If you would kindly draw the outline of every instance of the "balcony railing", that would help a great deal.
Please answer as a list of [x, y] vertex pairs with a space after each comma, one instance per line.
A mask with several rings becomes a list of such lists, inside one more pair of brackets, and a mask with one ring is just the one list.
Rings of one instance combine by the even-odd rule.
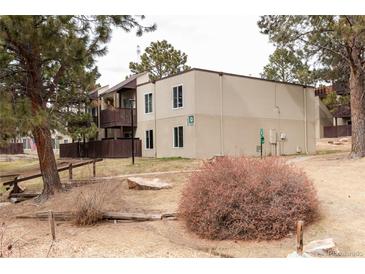
[[[131, 126], [131, 109], [129, 108], [116, 108], [114, 109], [109, 109], [101, 110], [100, 117], [100, 127], [103, 128], [116, 127], [127, 126]], [[136, 116], [136, 109], [134, 107], [133, 111], [134, 125], [135, 127], [137, 125]]]

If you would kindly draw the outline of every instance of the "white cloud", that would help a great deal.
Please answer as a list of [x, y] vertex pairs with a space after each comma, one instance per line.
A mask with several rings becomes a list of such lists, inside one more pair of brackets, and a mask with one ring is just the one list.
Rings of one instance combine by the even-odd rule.
[[215, 70], [247, 75], [258, 76], [263, 67], [267, 63], [269, 54], [271, 54], [274, 48], [268, 41], [267, 37], [261, 34], [256, 24], [260, 16], [246, 15], [204, 15], [200, 16], [190, 15], [171, 15], [149, 16], [147, 15], [144, 24], [157, 23], [157, 30], [151, 33], [146, 33], [141, 37], [137, 37], [134, 32], [126, 33], [119, 29], [114, 30], [111, 41], [108, 45], [108, 54], [98, 60], [98, 65], [101, 76], [98, 82], [104, 85], [108, 84], [113, 85], [125, 79], [125, 75], [130, 74], [128, 67], [130, 61], [137, 61], [137, 56], [136, 49], [139, 44], [142, 52], [153, 41], [165, 39], [169, 42], [176, 48], [185, 52], [188, 56], [188, 64], [193, 67]]

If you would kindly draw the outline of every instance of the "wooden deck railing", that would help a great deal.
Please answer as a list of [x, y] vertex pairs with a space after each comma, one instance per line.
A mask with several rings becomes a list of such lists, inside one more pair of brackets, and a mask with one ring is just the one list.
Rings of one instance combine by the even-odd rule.
[[[114, 109], [109, 109], [101, 110], [100, 115], [100, 127], [102, 128], [115, 127], [127, 126], [131, 126], [131, 109], [129, 108], [116, 108]], [[136, 109], [133, 109], [134, 121], [135, 126], [137, 124], [136, 117]]]

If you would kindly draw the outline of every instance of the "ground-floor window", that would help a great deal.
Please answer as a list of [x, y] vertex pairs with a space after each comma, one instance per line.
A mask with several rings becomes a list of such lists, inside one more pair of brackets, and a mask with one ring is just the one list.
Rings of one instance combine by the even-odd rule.
[[183, 147], [183, 126], [178, 126], [180, 127], [174, 127], [174, 147]]
[[146, 149], [153, 149], [153, 130], [147, 130], [146, 133], [146, 140], [145, 138]]

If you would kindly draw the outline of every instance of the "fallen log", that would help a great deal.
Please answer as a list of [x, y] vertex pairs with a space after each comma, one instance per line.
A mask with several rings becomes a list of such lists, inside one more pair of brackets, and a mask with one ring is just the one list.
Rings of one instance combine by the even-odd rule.
[[38, 196], [42, 193], [26, 193], [22, 192], [24, 193], [14, 193], [9, 195], [9, 198], [21, 198], [30, 199]]
[[125, 220], [144, 221], [148, 221], [161, 220], [162, 218], [162, 214], [150, 213], [130, 213], [110, 212], [106, 212], [104, 213], [103, 214], [103, 219], [116, 220]]
[[128, 179], [127, 177], [128, 188], [130, 189], [143, 190], [157, 190], [171, 188], [170, 184], [164, 182], [157, 178], [152, 179], [137, 177], [129, 177]]
[[[55, 221], [69, 221], [73, 219], [74, 217], [74, 212], [68, 211], [64, 211], [66, 212], [53, 212], [53, 214]], [[45, 212], [37, 212], [33, 214], [24, 215], [20, 215], [16, 216], [16, 218], [23, 219], [31, 219], [48, 220], [48, 211], [43, 211]]]
[[31, 199], [40, 195], [40, 193], [26, 193], [23, 192], [19, 193], [10, 193], [8, 199], [9, 199], [11, 203], [17, 203]]
[[[152, 221], [165, 219], [170, 220], [176, 219], [177, 213], [140, 213], [118, 212], [103, 212], [103, 220], [126, 220], [138, 222], [143, 221]], [[63, 212], [53, 212], [54, 219], [57, 221], [69, 221], [74, 219], [75, 212], [69, 211]], [[16, 218], [23, 219], [31, 219], [48, 220], [48, 211], [43, 212], [37, 212], [33, 214], [21, 215], [16, 216]]]
[[21, 198], [23, 197], [18, 198], [10, 197], [9, 200], [10, 202], [15, 204], [16, 203], [22, 202], [30, 199], [28, 198]]

